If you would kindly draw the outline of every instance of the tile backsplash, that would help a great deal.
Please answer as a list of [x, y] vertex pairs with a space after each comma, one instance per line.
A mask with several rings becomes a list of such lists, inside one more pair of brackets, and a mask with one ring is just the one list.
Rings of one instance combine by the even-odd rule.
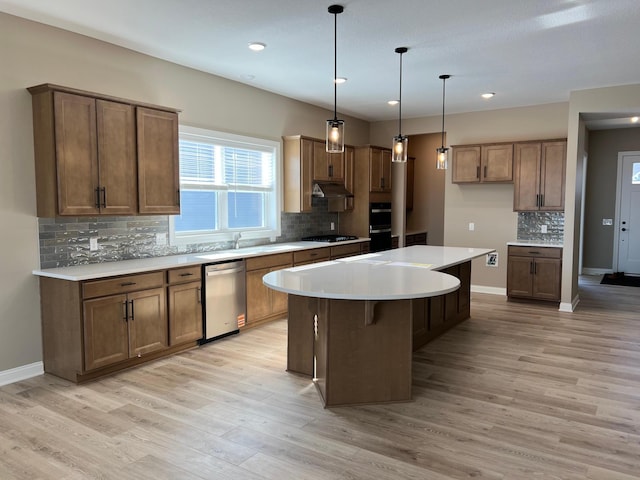
[[[103, 217], [63, 217], [38, 219], [40, 256], [40, 268], [44, 269], [77, 265], [189, 253], [198, 253], [232, 248], [232, 242], [201, 243], [177, 246], [168, 244], [162, 245], [156, 242], [157, 234], [162, 234], [168, 241], [169, 235], [169, 216], [155, 216]], [[281, 213], [281, 236], [277, 238], [277, 242], [298, 241], [301, 237], [314, 234], [337, 233], [329, 231], [331, 222], [338, 226], [338, 214], [327, 212], [327, 199], [313, 198], [313, 212], [303, 214], [289, 213]], [[265, 240], [258, 241], [242, 240], [242, 246], [250, 246], [269, 243]], [[90, 251], [90, 240], [93, 236], [98, 238], [98, 250]]]
[[[555, 243], [563, 244], [564, 222], [564, 212], [518, 212], [517, 241], [533, 241]], [[547, 225], [547, 233], [542, 233], [542, 226]]]

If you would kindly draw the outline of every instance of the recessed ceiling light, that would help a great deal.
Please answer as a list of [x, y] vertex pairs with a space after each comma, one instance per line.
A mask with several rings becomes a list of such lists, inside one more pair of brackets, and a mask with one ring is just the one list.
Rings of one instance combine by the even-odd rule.
[[347, 80], [347, 78], [343, 77], [338, 77], [336, 78], [335, 79], [335, 83], [338, 84], [342, 84], [346, 82]]
[[258, 52], [263, 50], [266, 48], [266, 44], [259, 42], [252, 42], [248, 44], [249, 49], [250, 49], [253, 51]]
[[637, 123], [640, 119], [640, 117], [636, 116], [635, 116], [631, 118], [631, 122], [633, 123]]
[[389, 105], [394, 106], [398, 104], [400, 102], [397, 100], [391, 100], [387, 102]]
[[495, 96], [495, 93], [493, 92], [489, 92], [481, 94], [481, 97], [485, 99], [489, 99]]

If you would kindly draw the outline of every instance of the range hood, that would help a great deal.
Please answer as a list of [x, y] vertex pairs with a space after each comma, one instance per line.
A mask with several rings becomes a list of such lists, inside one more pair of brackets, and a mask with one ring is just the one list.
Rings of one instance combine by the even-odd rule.
[[345, 188], [344, 184], [340, 183], [328, 182], [315, 182], [313, 186], [312, 196], [316, 197], [329, 198], [340, 198], [353, 197], [354, 195]]

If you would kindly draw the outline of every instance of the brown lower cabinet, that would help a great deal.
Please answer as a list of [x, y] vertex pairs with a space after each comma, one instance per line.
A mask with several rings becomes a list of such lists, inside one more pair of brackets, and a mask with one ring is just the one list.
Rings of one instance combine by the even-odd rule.
[[40, 277], [40, 283], [44, 371], [78, 383], [196, 346], [202, 335], [202, 311], [200, 301], [200, 265], [190, 268], [166, 270], [87, 281], [70, 281], [45, 277]]
[[245, 328], [285, 316], [287, 311], [287, 294], [273, 290], [265, 286], [262, 280], [263, 276], [273, 271], [293, 266], [293, 252], [282, 253], [249, 258], [245, 259], [246, 269], [246, 282], [247, 312]]
[[562, 248], [550, 247], [508, 246], [507, 286], [507, 297], [553, 301], [560, 301], [562, 260]]
[[470, 316], [470, 285], [471, 261], [450, 267], [441, 271], [459, 279], [461, 284], [458, 290], [442, 296], [427, 298], [412, 299], [413, 339], [413, 350], [419, 349], [431, 340]]

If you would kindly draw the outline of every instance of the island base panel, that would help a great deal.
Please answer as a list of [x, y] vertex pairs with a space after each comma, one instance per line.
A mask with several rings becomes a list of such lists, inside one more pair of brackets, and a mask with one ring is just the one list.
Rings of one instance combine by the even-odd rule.
[[[411, 341], [411, 300], [375, 301], [373, 320], [367, 318], [367, 301], [349, 300], [320, 299], [289, 295], [289, 345], [295, 347], [288, 352], [288, 370], [309, 375], [308, 369], [311, 364], [311, 373], [326, 407], [348, 405], [411, 401]], [[317, 315], [317, 329], [314, 324], [314, 315]], [[315, 362], [315, 376], [312, 370]]]

